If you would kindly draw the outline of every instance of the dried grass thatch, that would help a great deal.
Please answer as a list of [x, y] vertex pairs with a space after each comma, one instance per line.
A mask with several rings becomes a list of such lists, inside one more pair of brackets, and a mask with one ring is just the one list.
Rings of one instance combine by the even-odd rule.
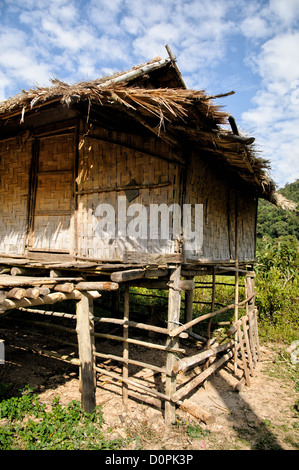
[[67, 106], [75, 106], [84, 102], [88, 104], [88, 115], [92, 107], [99, 107], [124, 113], [132, 120], [140, 123], [160, 137], [173, 144], [179, 146], [182, 140], [187, 140], [210, 155], [216, 155], [225, 160], [236, 173], [253, 187], [258, 196], [266, 199], [281, 207], [291, 209], [293, 205], [280, 197], [276, 192], [275, 184], [269, 176], [269, 162], [260, 158], [253, 144], [254, 139], [238, 135], [234, 132], [223, 129], [223, 125], [228, 125], [229, 115], [214, 103], [214, 98], [226, 95], [209, 96], [203, 91], [190, 90], [183, 88], [142, 88], [130, 85], [130, 79], [140, 73], [146, 71], [148, 67], [163, 67], [163, 61], [158, 62], [155, 60], [124, 74], [116, 74], [112, 77], [70, 85], [57, 79], [53, 79], [51, 87], [38, 87], [22, 92], [14, 97], [0, 103], [0, 119], [4, 120], [20, 115], [20, 121], [24, 122], [25, 117], [31, 110], [50, 104], [61, 103]]

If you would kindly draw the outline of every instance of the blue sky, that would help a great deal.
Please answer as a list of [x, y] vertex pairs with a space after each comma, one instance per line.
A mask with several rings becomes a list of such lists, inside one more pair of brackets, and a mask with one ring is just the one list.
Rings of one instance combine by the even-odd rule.
[[256, 137], [256, 144], [263, 157], [270, 160], [273, 168], [272, 175], [280, 187], [299, 179], [299, 0], [150, 0], [52, 0], [0, 0], [0, 99], [6, 99], [24, 89], [39, 85], [50, 85], [49, 79], [55, 77], [70, 83], [98, 78], [119, 71], [124, 71], [158, 56], [165, 59], [168, 55], [164, 45], [168, 43], [189, 89], [205, 89], [209, 95], [235, 90], [236, 94], [217, 101], [234, 116], [241, 130]]

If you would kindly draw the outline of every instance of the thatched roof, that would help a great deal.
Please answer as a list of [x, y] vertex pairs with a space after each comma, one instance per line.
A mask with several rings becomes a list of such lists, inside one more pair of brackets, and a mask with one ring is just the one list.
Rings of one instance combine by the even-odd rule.
[[[203, 91], [190, 90], [186, 89], [178, 71], [174, 69], [171, 60], [156, 59], [124, 73], [118, 73], [110, 77], [71, 85], [56, 79], [52, 80], [52, 87], [38, 87], [22, 92], [14, 97], [0, 103], [0, 123], [17, 116], [22, 124], [29, 113], [38, 108], [59, 103], [69, 107], [85, 104], [87, 117], [94, 107], [99, 108], [104, 112], [115, 113], [119, 120], [120, 113], [130, 121], [137, 122], [149, 131], [155, 134], [179, 151], [186, 143], [203, 152], [212, 159], [222, 160], [259, 196], [285, 209], [294, 209], [293, 204], [278, 195], [275, 184], [269, 175], [269, 162], [260, 157], [254, 146], [254, 138], [240, 135], [232, 117], [215, 104], [215, 99], [226, 95], [209, 96]], [[155, 79], [160, 86], [164, 71], [173, 75], [165, 82], [171, 86], [175, 85], [174, 75], [178, 84], [176, 88], [150, 88], [151, 79], [158, 70], [160, 75]], [[147, 80], [146, 88], [143, 83]]]

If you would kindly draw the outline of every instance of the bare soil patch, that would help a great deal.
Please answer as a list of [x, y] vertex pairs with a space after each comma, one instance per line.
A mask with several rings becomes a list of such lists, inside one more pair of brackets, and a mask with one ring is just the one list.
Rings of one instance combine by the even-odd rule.
[[[227, 365], [212, 376], [189, 398], [217, 418], [214, 424], [206, 425], [178, 408], [177, 415], [177, 423], [171, 426], [165, 425], [160, 401], [150, 397], [151, 404], [145, 404], [140, 401], [140, 392], [134, 391], [134, 396], [130, 396], [128, 413], [124, 415], [122, 406], [121, 383], [98, 374], [96, 398], [97, 404], [101, 404], [105, 420], [104, 431], [108, 438], [123, 438], [127, 450], [246, 450], [267, 449], [299, 450], [299, 437], [298, 412], [295, 405], [298, 398], [293, 381], [277, 375], [271, 376], [271, 367], [277, 368], [276, 360], [277, 354], [270, 345], [261, 347], [261, 357], [251, 381], [250, 387], [244, 386], [240, 393], [233, 390], [239, 378], [234, 376], [231, 365]], [[1, 328], [1, 337], [5, 339], [6, 349], [5, 365], [0, 365], [0, 383], [11, 383], [15, 392], [27, 385], [34, 388], [42, 403], [51, 404], [54, 397], [59, 396], [61, 403], [66, 405], [73, 400], [80, 400], [78, 367], [64, 362], [46, 357], [26, 349], [26, 334]], [[163, 383], [159, 383], [160, 377], [153, 375], [151, 370], [135, 371], [135, 378], [139, 375], [156, 387], [163, 387]], [[283, 352], [287, 347], [281, 346]], [[64, 352], [61, 348], [59, 354]]]

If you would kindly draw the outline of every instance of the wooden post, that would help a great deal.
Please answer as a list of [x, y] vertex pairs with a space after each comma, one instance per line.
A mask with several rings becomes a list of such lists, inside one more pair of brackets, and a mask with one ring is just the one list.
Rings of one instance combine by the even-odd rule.
[[[181, 266], [178, 266], [171, 272], [169, 286], [168, 309], [168, 329], [171, 330], [176, 327], [180, 317], [181, 295], [179, 287], [179, 284], [181, 272]], [[169, 398], [176, 392], [176, 375], [173, 371], [173, 369], [176, 359], [173, 352], [167, 352], [166, 367], [167, 372], [166, 379], [166, 394]], [[169, 425], [175, 422], [176, 412], [175, 414], [176, 409], [175, 404], [170, 401], [165, 401], [165, 423]], [[166, 343], [166, 347], [173, 347], [178, 348], [179, 344], [179, 340], [178, 337], [174, 337], [168, 336]]]
[[[234, 317], [234, 321], [237, 322], [238, 321], [239, 311], [239, 306], [238, 308], [239, 300], [239, 270], [238, 272], [239, 264], [239, 256], [238, 252], [239, 246], [239, 242], [238, 219], [238, 200], [236, 200], [235, 217], [235, 264], [236, 268], [235, 275], [235, 302]], [[234, 363], [234, 371], [236, 374], [237, 370], [237, 333], [235, 336], [235, 340]]]
[[96, 404], [95, 399], [95, 380], [94, 357], [94, 341], [91, 334], [93, 331], [93, 299], [89, 296], [87, 292], [82, 292], [81, 299], [77, 304], [76, 308], [77, 318], [77, 324], [76, 328], [78, 340], [78, 346], [80, 365], [80, 386], [82, 407], [84, 411], [89, 413], [93, 412]]
[[[128, 361], [129, 357], [129, 353], [128, 332], [128, 325], [124, 324], [123, 327], [123, 335], [124, 339], [123, 346], [123, 358], [124, 362], [123, 367], [123, 380], [124, 378], [122, 390], [123, 402], [123, 407], [124, 413], [127, 413], [128, 405], [128, 384], [127, 380], [129, 376], [129, 365]], [[129, 286], [126, 285], [124, 295], [124, 322], [129, 322]]]
[[254, 273], [252, 272], [246, 276], [247, 295], [251, 298], [248, 303], [247, 309], [249, 320], [249, 335], [252, 340], [251, 345], [252, 343], [252, 353], [255, 364], [259, 360], [259, 346], [258, 329], [256, 312], [255, 303], [255, 296], [253, 296], [254, 292]]
[[[215, 299], [216, 287], [215, 282], [216, 280], [215, 267], [213, 268], [212, 287], [212, 293], [211, 306], [211, 310], [213, 313], [215, 306]], [[206, 345], [206, 349], [209, 349], [210, 347], [211, 330], [212, 318], [213, 317], [211, 317], [208, 322], [207, 337], [208, 340]]]

